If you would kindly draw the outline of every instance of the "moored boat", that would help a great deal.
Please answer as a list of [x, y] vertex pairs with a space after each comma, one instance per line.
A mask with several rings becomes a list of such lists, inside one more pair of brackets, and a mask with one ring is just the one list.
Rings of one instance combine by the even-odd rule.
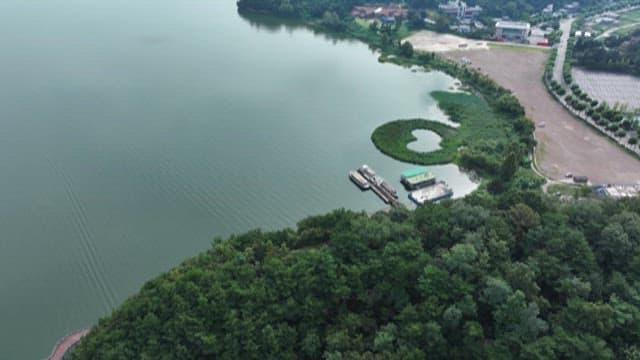
[[453, 191], [443, 180], [432, 185], [414, 191], [409, 194], [409, 198], [415, 203], [419, 205], [429, 202], [436, 202], [453, 196]]
[[370, 187], [369, 183], [358, 171], [352, 170], [349, 173], [349, 177], [353, 183], [354, 182], [360, 189], [364, 190], [368, 190]]

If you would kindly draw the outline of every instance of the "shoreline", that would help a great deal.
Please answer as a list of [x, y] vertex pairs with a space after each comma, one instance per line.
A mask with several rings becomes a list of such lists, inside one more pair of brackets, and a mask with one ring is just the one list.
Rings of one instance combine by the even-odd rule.
[[91, 328], [86, 328], [73, 332], [65, 336], [58, 341], [54, 346], [50, 354], [45, 360], [62, 360], [70, 348], [77, 343], [86, 335], [90, 332]]

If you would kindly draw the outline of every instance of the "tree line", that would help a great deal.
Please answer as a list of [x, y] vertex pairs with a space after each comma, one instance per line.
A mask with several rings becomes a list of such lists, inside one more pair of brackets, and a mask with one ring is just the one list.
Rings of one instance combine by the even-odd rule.
[[598, 70], [625, 73], [640, 76], [640, 28], [626, 35], [614, 35], [601, 39], [585, 38], [583, 37], [577, 38], [573, 47], [573, 57], [578, 65], [593, 70]]

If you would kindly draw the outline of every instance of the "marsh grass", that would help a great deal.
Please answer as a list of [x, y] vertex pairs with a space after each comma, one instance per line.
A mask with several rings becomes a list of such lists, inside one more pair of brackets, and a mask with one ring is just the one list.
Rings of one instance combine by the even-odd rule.
[[[437, 91], [431, 94], [438, 102], [439, 107], [449, 116], [450, 120], [461, 125], [457, 129], [440, 122], [424, 119], [407, 119], [391, 121], [375, 129], [371, 137], [374, 144], [379, 151], [395, 159], [410, 163], [424, 165], [434, 165], [458, 162], [461, 149], [469, 148], [482, 152], [484, 156], [493, 157], [498, 156], [496, 150], [503, 147], [513, 136], [512, 131], [507, 118], [494, 112], [488, 104], [479, 96], [472, 94]], [[430, 152], [417, 152], [411, 150], [406, 146], [417, 138], [411, 133], [415, 130], [426, 130], [433, 131], [441, 137], [440, 149]]]

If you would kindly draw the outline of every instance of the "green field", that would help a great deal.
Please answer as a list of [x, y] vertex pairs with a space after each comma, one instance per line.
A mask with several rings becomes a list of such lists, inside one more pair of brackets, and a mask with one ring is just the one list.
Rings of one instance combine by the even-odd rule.
[[487, 43], [491, 49], [502, 49], [520, 52], [545, 52], [551, 49], [548, 47], [533, 46], [529, 45], [519, 44], [494, 43], [493, 43]]
[[[387, 123], [377, 128], [372, 135], [372, 141], [379, 150], [389, 156], [398, 160], [421, 165], [431, 165], [458, 162], [466, 162], [459, 156], [463, 153], [476, 159], [483, 158], [473, 163], [482, 163], [490, 168], [497, 166], [500, 160], [496, 156], [513, 137], [509, 122], [504, 116], [493, 111], [489, 105], [481, 98], [472, 94], [437, 91], [431, 94], [438, 102], [439, 107], [449, 116], [450, 120], [460, 124], [459, 128], [454, 128], [439, 122], [422, 119], [398, 120]], [[442, 139], [440, 144], [441, 149], [432, 152], [420, 153], [408, 149], [407, 145], [417, 139], [411, 133], [420, 129], [429, 130], [438, 134]]]
[[625, 13], [621, 15], [620, 20], [621, 18], [621, 23], [635, 23], [640, 22], [640, 9], [635, 9], [637, 10], [630, 11]]
[[627, 26], [615, 31], [614, 32], [613, 34], [621, 36], [625, 36], [638, 29], [639, 27], [640, 29], [640, 23], [636, 23], [629, 26]]
[[591, 188], [585, 185], [563, 184], [553, 184], [548, 186], [547, 193], [554, 195], [559, 195], [570, 196], [576, 198], [589, 197], [592, 193]]
[[615, 34], [624, 35], [638, 28], [638, 26], [628, 26], [631, 25], [636, 24], [640, 26], [640, 9], [635, 10], [631, 11], [621, 14], [618, 22], [614, 24], [595, 24], [591, 27], [598, 32], [603, 32], [611, 29], [622, 28], [619, 30], [614, 31]]

